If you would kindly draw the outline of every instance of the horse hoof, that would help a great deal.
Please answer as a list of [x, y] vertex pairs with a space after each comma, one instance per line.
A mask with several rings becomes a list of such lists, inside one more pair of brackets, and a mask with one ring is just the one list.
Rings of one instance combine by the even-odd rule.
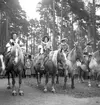
[[20, 97], [21, 96], [25, 95], [24, 94], [24, 93], [21, 89], [19, 92]]
[[100, 88], [100, 84], [98, 84], [98, 88]]
[[44, 90], [44, 93], [48, 92], [47, 91], [46, 87]]
[[17, 94], [18, 93], [14, 90], [12, 93], [13, 96], [16, 96]]
[[50, 90], [53, 92], [51, 93], [55, 93], [55, 89]]
[[7, 86], [7, 89], [11, 89], [11, 86]]
[[91, 87], [91, 84], [88, 84], [88, 87]]

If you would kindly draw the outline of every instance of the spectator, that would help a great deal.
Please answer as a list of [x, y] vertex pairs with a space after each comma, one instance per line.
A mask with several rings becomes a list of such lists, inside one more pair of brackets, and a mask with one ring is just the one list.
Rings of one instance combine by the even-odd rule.
[[31, 59], [31, 55], [29, 55], [26, 61], [25, 66], [25, 73], [26, 77], [31, 77], [31, 65], [32, 67]]

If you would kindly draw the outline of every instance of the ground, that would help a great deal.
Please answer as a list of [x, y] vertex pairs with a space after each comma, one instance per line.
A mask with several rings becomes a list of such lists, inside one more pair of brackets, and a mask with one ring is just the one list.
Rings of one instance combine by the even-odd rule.
[[95, 82], [92, 83], [93, 85], [90, 89], [87, 85], [87, 81], [84, 82], [86, 83], [79, 83], [76, 79], [75, 84], [76, 87], [73, 91], [70, 87], [70, 80], [68, 80], [67, 89], [67, 91], [65, 92], [62, 87], [63, 85], [63, 78], [60, 78], [60, 84], [58, 85], [56, 85], [56, 93], [53, 93], [52, 94], [50, 86], [51, 88], [50, 81], [48, 87], [48, 92], [46, 93], [43, 92], [44, 80], [43, 78], [42, 83], [38, 88], [36, 85], [36, 80], [33, 78], [29, 79], [24, 79], [23, 82], [24, 96], [18, 96], [20, 95], [14, 96], [11, 95], [11, 90], [7, 90], [7, 79], [0, 79], [0, 105], [100, 105], [100, 89], [99, 89], [95, 86]]

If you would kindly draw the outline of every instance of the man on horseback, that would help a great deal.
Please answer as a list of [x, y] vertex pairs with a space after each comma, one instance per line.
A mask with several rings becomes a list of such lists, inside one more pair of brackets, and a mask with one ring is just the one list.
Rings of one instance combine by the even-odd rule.
[[88, 57], [90, 55], [92, 55], [93, 51], [91, 43], [91, 41], [89, 41], [86, 46], [84, 50], [84, 53], [87, 53]]
[[7, 44], [6, 43], [7, 52], [11, 52], [10, 51], [12, 47], [13, 45], [14, 47], [14, 43], [15, 44], [19, 45], [19, 40], [16, 33], [12, 33], [11, 36], [11, 38]]
[[69, 47], [67, 43], [67, 39], [65, 38], [63, 38], [60, 43], [60, 50], [61, 48], [64, 52], [68, 53], [69, 51]]
[[19, 95], [23, 95], [23, 91], [21, 89], [22, 78], [24, 66], [24, 55], [22, 50], [20, 46], [19, 45], [19, 40], [17, 36], [18, 35], [14, 33], [13, 32], [12, 37], [8, 43], [7, 42], [6, 48], [7, 46], [7, 51], [5, 55], [5, 59], [6, 69], [6, 74], [8, 77], [8, 87], [10, 87], [10, 74], [12, 78], [12, 83], [13, 87], [12, 91], [12, 95], [16, 95], [15, 84], [14, 80], [15, 82], [15, 76], [19, 76]]
[[19, 48], [20, 44], [19, 46], [20, 42], [18, 36], [16, 33], [12, 33], [11, 35], [11, 39], [9, 41], [6, 45], [6, 49], [7, 49], [5, 53], [5, 62], [6, 68], [7, 70], [9, 60], [11, 56], [11, 50], [14, 45], [18, 46]]

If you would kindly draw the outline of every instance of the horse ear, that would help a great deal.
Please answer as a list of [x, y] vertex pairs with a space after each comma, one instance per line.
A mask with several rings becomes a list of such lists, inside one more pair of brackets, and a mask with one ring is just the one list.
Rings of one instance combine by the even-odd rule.
[[61, 54], [63, 50], [63, 49], [61, 47], [60, 52]]

